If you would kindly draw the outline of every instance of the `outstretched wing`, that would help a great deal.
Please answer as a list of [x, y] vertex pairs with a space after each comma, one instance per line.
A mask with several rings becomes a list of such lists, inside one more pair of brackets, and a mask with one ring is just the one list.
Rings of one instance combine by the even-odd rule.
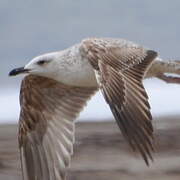
[[150, 106], [148, 102], [148, 97], [144, 89], [142, 82], [143, 77], [147, 69], [150, 65], [157, 55], [157, 53], [153, 51], [145, 49], [141, 47], [128, 42], [126, 43], [119, 41], [115, 40], [103, 39], [88, 39], [84, 41], [83, 40], [81, 50], [82, 54], [87, 57], [90, 63], [94, 68], [96, 73], [96, 77], [106, 101], [109, 105], [113, 114], [122, 133], [129, 143], [133, 150], [138, 149], [145, 161], [148, 166], [148, 158], [152, 159], [153, 143], [152, 144], [153, 136], [153, 129], [151, 121], [152, 117], [150, 111]]
[[97, 88], [86, 88], [70, 87], [50, 79], [43, 77], [30, 75], [25, 77], [22, 83], [20, 97], [20, 102], [21, 108], [19, 130], [19, 146], [24, 179], [27, 180], [58, 180], [65, 180], [66, 169], [70, 162], [70, 157], [73, 152], [74, 130], [74, 120], [82, 109], [86, 102], [95, 92]]

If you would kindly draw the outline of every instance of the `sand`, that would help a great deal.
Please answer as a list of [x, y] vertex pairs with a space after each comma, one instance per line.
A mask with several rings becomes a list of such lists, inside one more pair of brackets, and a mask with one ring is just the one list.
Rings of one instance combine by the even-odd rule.
[[[76, 142], [74, 146], [74, 154], [72, 158], [72, 164], [68, 174], [68, 180], [119, 180], [179, 180], [180, 178], [180, 116], [172, 116], [168, 117], [163, 117], [155, 118], [154, 123], [155, 130], [156, 150], [154, 154], [154, 161], [148, 168], [139, 155], [132, 152], [124, 140], [114, 121], [106, 122], [81, 122], [76, 124]], [[17, 142], [17, 125], [13, 124], [9, 125], [0, 125], [0, 180], [21, 180], [21, 174]]]

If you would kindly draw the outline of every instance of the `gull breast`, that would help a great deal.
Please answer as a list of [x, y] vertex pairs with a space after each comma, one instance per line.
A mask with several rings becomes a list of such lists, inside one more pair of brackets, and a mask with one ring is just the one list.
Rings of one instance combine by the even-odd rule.
[[57, 80], [68, 85], [84, 87], [97, 87], [97, 83], [95, 75], [95, 73], [87, 58], [82, 56], [79, 49], [80, 45], [81, 44], [78, 44], [74, 46], [67, 49], [62, 52], [61, 57], [60, 57], [58, 62], [59, 64], [59, 70], [56, 74], [56, 77], [53, 78]]

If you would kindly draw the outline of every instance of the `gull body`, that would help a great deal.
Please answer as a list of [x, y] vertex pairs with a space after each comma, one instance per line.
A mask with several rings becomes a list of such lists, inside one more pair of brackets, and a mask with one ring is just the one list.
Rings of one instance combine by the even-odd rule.
[[[82, 43], [89, 39], [85, 39], [80, 43], [74, 45], [64, 50], [55, 52], [48, 53], [38, 56], [34, 58], [24, 67], [31, 70], [31, 74], [33, 74], [51, 78], [58, 81], [69, 85], [78, 86], [85, 86], [96, 87], [98, 86], [94, 71], [92, 67], [84, 53], [82, 49]], [[145, 75], [144, 78], [150, 78], [155, 77], [165, 81], [169, 83], [180, 83], [179, 79], [168, 76], [164, 73], [171, 73], [180, 74], [180, 61], [163, 61], [158, 55], [154, 61]], [[120, 46], [127, 44], [127, 46], [136, 47], [140, 46], [135, 43], [122, 39], [101, 38], [100, 41], [110, 41], [110, 43]], [[41, 60], [53, 60], [49, 65], [45, 67], [39, 67], [36, 63]]]
[[147, 165], [149, 165], [149, 160], [153, 160], [152, 153], [154, 149], [153, 140], [153, 133], [152, 118], [148, 101], [148, 97], [142, 83], [144, 78], [155, 77], [159, 78], [167, 82], [178, 83], [180, 82], [179, 78], [168, 77], [165, 73], [171, 73], [180, 74], [180, 69], [177, 61], [169, 63], [163, 61], [158, 57], [156, 52], [143, 47], [132, 42], [121, 39], [101, 38], [88, 38], [69, 48], [61, 51], [41, 55], [31, 60], [28, 64], [23, 67], [12, 70], [9, 74], [11, 76], [25, 73], [27, 74], [22, 82], [20, 96], [20, 103], [21, 109], [19, 121], [19, 146], [24, 180], [65, 180], [67, 168], [70, 164], [70, 159], [73, 152], [74, 134], [74, 121], [82, 110], [86, 103], [97, 90], [100, 89], [113, 114], [116, 121], [123, 135], [132, 149], [140, 152]]
[[[75, 45], [62, 51], [54, 52], [46, 54], [41, 55], [37, 57], [36, 57], [28, 63], [24, 68], [31, 69], [31, 74], [43, 76], [54, 79], [55, 80], [62, 83], [69, 85], [75, 86], [96, 87], [98, 86], [95, 75], [94, 71], [87, 58], [83, 57], [80, 52], [80, 48], [81, 44], [77, 44]], [[40, 66], [36, 63], [41, 60], [45, 60], [49, 61], [54, 60], [47, 66]]]

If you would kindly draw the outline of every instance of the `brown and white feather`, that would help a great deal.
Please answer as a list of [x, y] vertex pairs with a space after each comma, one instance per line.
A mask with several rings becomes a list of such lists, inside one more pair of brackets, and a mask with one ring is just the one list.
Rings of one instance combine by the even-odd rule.
[[39, 179], [48, 180], [65, 180], [66, 169], [69, 165], [71, 156], [73, 152], [74, 132], [74, 120], [85, 105], [87, 100], [94, 94], [97, 88], [83, 87], [82, 88], [76, 87], [71, 87], [50, 79], [44, 77], [29, 75], [24, 78], [22, 83], [20, 97], [20, 102], [21, 108], [19, 130], [19, 149], [20, 147], [22, 165], [24, 178], [26, 180], [35, 180]]
[[134, 150], [139, 150], [147, 165], [149, 164], [148, 159], [152, 159], [153, 143], [153, 136], [152, 117], [150, 111], [150, 106], [148, 102], [148, 97], [143, 87], [142, 80], [146, 72], [153, 61], [156, 57], [157, 53], [153, 51], [145, 49], [141, 47], [128, 42], [126, 43], [120, 41], [109, 39], [88, 39], [84, 40], [81, 48], [82, 52], [86, 55], [89, 60], [90, 64], [94, 67], [97, 79], [98, 79], [99, 85], [106, 100], [109, 105], [112, 112], [123, 134], [133, 149]]

